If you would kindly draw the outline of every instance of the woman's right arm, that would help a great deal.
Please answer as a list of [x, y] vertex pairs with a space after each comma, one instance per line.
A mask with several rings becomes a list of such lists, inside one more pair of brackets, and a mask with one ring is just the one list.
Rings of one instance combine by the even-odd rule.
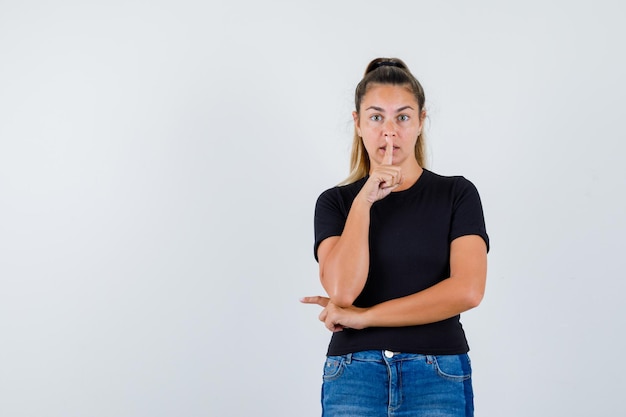
[[376, 167], [354, 200], [349, 211], [343, 231], [341, 235], [327, 238], [320, 243], [317, 252], [320, 270], [320, 280], [332, 303], [341, 307], [351, 306], [365, 286], [369, 270], [369, 240], [370, 210], [373, 203], [386, 197], [402, 183], [402, 176], [400, 168], [392, 165], [393, 142], [388, 141], [384, 159], [385, 163]]
[[371, 203], [357, 196], [354, 201], [347, 217], [345, 226], [341, 236], [333, 236], [322, 241], [318, 248], [318, 255], [321, 283], [333, 303], [342, 307], [351, 306], [364, 287], [369, 269], [369, 234], [370, 212]]

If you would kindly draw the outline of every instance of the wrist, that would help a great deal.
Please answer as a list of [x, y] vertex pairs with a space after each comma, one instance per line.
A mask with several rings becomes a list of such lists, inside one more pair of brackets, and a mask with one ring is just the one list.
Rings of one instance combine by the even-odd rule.
[[373, 204], [363, 192], [359, 192], [353, 201], [352, 206], [355, 210], [361, 210], [369, 212], [370, 209]]
[[372, 327], [371, 316], [370, 312], [372, 308], [361, 308], [359, 309], [358, 320], [358, 328], [360, 329], [364, 329], [370, 327]]

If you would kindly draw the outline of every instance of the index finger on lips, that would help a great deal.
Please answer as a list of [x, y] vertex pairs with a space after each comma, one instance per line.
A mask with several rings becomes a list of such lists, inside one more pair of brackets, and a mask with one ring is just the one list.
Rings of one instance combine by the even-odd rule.
[[383, 160], [383, 163], [388, 165], [392, 165], [393, 159], [393, 143], [392, 139], [387, 136], [385, 138], [387, 144]]

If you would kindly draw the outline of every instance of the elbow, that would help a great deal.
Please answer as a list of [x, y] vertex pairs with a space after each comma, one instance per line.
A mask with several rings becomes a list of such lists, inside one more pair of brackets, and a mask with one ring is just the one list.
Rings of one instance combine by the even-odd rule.
[[463, 311], [466, 311], [478, 307], [481, 303], [483, 299], [485, 291], [485, 280], [480, 275], [472, 276], [465, 275], [463, 276], [455, 276], [453, 279], [456, 285], [455, 297], [458, 303], [458, 307]]
[[478, 307], [482, 301], [484, 296], [484, 291], [477, 289], [470, 289], [465, 293], [464, 302], [467, 310], [469, 310]]
[[342, 284], [342, 280], [337, 279], [330, 274], [320, 271], [320, 281], [331, 301], [336, 306], [344, 308], [352, 306], [361, 291], [357, 292], [340, 284]]
[[339, 307], [343, 308], [352, 306], [358, 295], [346, 288], [341, 288], [338, 286], [332, 286], [326, 287], [325, 288], [327, 292], [332, 303]]
[[335, 294], [330, 294], [330, 298], [331, 302], [337, 306], [342, 308], [346, 308], [352, 306], [356, 298], [357, 297], [352, 297], [351, 295], [343, 293], [337, 293]]

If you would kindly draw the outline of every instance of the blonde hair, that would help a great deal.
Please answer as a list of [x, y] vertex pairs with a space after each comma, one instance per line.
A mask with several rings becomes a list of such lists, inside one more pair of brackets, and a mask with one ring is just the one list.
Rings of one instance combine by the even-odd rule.
[[[357, 86], [355, 92], [355, 111], [359, 114], [361, 102], [370, 84], [388, 84], [408, 87], [418, 102], [420, 118], [423, 113], [425, 101], [424, 91], [418, 80], [413, 76], [404, 62], [396, 58], [377, 58], [370, 62], [366, 68], [364, 76]], [[355, 126], [350, 161], [350, 174], [340, 185], [345, 185], [355, 182], [369, 174], [370, 168], [370, 160], [361, 138], [358, 134]], [[425, 137], [422, 129], [417, 139], [415, 147], [415, 156], [418, 163], [421, 167], [425, 167], [426, 154], [425, 143]]]

